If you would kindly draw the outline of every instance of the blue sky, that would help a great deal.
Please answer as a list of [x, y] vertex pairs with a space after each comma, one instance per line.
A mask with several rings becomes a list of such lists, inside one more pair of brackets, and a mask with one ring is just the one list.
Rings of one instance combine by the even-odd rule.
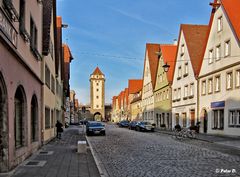
[[209, 4], [210, 0], [172, 0], [168, 1], [164, 0], [76, 0], [57, 0], [57, 14], [63, 18], [63, 22], [69, 25], [68, 29], [63, 29], [63, 41], [70, 46], [74, 59], [71, 64], [71, 75], [70, 83], [71, 89], [75, 90], [80, 103], [88, 104], [90, 100], [89, 81], [89, 76], [97, 66], [102, 70], [106, 78], [105, 92], [106, 98], [106, 103], [110, 103], [113, 95], [118, 95], [120, 91], [127, 87], [128, 83], [128, 79], [138, 79], [142, 78], [144, 61], [145, 47], [146, 43], [173, 43], [173, 40], [178, 38], [180, 24], [208, 24], [211, 10]]

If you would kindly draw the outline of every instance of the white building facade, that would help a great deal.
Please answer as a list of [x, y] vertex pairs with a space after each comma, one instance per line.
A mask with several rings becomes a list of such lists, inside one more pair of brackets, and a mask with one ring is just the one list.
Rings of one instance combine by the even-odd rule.
[[202, 60], [202, 56], [204, 48], [204, 40], [205, 42], [208, 26], [202, 25], [184, 25], [182, 24], [180, 28], [180, 33], [176, 58], [175, 72], [174, 73], [172, 88], [172, 105], [173, 123], [173, 127], [178, 124], [182, 127], [191, 127], [195, 126], [195, 125], [198, 120], [197, 116], [198, 104], [198, 85], [197, 78], [201, 64]]
[[158, 44], [146, 44], [146, 51], [144, 65], [143, 79], [142, 102], [142, 117], [144, 121], [148, 121], [149, 122], [154, 123], [154, 90], [153, 90], [155, 86], [156, 78], [158, 63], [158, 57], [156, 53], [157, 51], [158, 53], [160, 49], [160, 45]]
[[237, 13], [234, 8], [240, 7], [240, 2], [236, 0], [231, 1], [223, 0], [215, 3], [213, 7], [214, 9], [210, 22], [211, 28], [209, 35], [202, 65], [199, 77], [200, 88], [199, 97], [199, 114], [202, 122], [200, 131], [211, 134], [236, 135], [240, 135], [240, 56], [240, 43], [239, 39], [240, 35], [239, 30], [237, 26], [240, 22], [239, 16], [233, 14]]

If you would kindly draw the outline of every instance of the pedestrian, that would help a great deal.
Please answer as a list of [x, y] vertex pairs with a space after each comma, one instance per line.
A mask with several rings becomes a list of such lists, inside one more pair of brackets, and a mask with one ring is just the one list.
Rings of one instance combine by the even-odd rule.
[[60, 139], [61, 139], [61, 134], [63, 131], [63, 127], [62, 129], [63, 125], [63, 124], [59, 122], [61, 121], [57, 120], [57, 122], [55, 126], [56, 126], [57, 130], [57, 138]]

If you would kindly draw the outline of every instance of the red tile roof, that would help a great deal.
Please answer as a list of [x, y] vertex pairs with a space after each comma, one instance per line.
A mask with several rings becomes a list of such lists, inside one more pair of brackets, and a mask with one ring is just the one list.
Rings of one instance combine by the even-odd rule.
[[185, 39], [186, 43], [193, 69], [195, 76], [199, 76], [198, 75], [200, 71], [203, 58], [203, 56], [207, 40], [208, 30], [208, 25], [198, 25], [182, 24], [180, 28], [180, 33], [182, 29]]
[[129, 94], [129, 90], [130, 89], [126, 88], [125, 87], [124, 96], [126, 100], [126, 104], [128, 105], [129, 103], [129, 99], [128, 98]]
[[170, 66], [168, 73], [167, 71], [167, 76], [168, 82], [172, 83], [174, 74], [175, 63], [176, 61], [177, 45], [173, 45], [161, 44], [160, 47], [161, 47], [161, 51], [163, 58], [164, 63], [168, 63]]
[[[149, 69], [150, 69], [152, 84], [153, 88], [155, 87], [157, 71], [159, 61], [158, 57], [159, 56], [155, 53], [160, 51], [160, 44], [153, 44], [147, 43], [146, 46], [146, 51], [148, 54], [149, 63], [150, 67]], [[145, 70], [145, 66], [146, 58], [145, 56], [144, 67], [144, 72]]]
[[65, 44], [63, 44], [63, 49], [64, 55], [63, 53], [64, 57], [64, 62], [71, 62], [72, 58], [73, 59], [69, 46]]
[[104, 75], [99, 68], [100, 67], [96, 67], [96, 68], [92, 74], [93, 75]]
[[119, 107], [120, 109], [122, 105], [121, 104], [124, 99], [124, 91], [121, 91], [119, 95], [118, 96]]
[[239, 41], [240, 39], [240, 12], [239, 14], [240, 10], [240, 0], [221, 0], [221, 2], [225, 11], [226, 12], [229, 19], [235, 31], [236, 35], [238, 38]]
[[143, 80], [141, 79], [130, 79], [128, 82], [129, 94], [133, 94], [138, 92], [142, 90], [143, 82]]

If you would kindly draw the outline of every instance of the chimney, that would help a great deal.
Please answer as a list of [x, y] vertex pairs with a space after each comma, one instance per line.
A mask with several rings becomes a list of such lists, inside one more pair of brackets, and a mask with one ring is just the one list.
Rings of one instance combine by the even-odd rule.
[[178, 42], [177, 39], [174, 39], [173, 42], [174, 45], [177, 45]]

